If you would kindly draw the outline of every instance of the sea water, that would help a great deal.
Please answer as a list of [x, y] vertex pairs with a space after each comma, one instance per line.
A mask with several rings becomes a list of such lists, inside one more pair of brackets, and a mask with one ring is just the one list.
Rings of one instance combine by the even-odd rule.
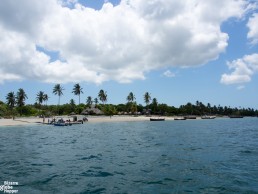
[[4, 185], [4, 181], [14, 182], [19, 184], [12, 187], [20, 193], [155, 193], [258, 193], [258, 118], [245, 118], [239, 119], [190, 120], [182, 121], [149, 122], [89, 123], [64, 127], [59, 127], [43, 125], [37, 126], [0, 127], [0, 186]]

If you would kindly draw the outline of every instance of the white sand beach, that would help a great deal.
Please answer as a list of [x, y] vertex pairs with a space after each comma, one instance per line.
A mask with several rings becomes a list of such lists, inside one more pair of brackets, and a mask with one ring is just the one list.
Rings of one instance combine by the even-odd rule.
[[[149, 121], [151, 117], [141, 116], [100, 116], [87, 116], [88, 121], [89, 123], [106, 122], [128, 122], [133, 121], [131, 122], [138, 121]], [[38, 125], [43, 124], [43, 118], [33, 117], [18, 117], [13, 120], [14, 119], [0, 119], [0, 126], [10, 126], [29, 125]], [[174, 120], [174, 117], [163, 117], [167, 120]], [[45, 118], [45, 123], [49, 122], [48, 121], [48, 118]], [[65, 118], [68, 116], [62, 116]], [[52, 120], [52, 118], [49, 119]]]

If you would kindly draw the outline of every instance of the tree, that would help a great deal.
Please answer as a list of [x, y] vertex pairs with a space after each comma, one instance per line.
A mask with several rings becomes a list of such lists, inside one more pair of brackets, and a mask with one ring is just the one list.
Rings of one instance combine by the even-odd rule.
[[107, 102], [107, 95], [105, 91], [101, 89], [98, 94], [98, 96], [101, 102], [104, 104]]
[[75, 111], [75, 107], [76, 107], [74, 99], [71, 99], [70, 101], [71, 111], [69, 112], [74, 112]]
[[152, 105], [151, 103], [154, 113], [156, 113], [158, 108], [158, 102], [156, 98], [153, 98], [152, 103]]
[[28, 98], [25, 92], [22, 88], [20, 88], [17, 93], [16, 95], [17, 103], [18, 106], [21, 107], [25, 105], [25, 100]]
[[148, 106], [151, 100], [151, 98], [150, 93], [146, 92], [144, 95], [144, 101], [146, 104], [146, 108]]
[[8, 108], [13, 109], [16, 103], [16, 98], [14, 92], [9, 92], [6, 97], [6, 101], [7, 99], [6, 104], [10, 107]]
[[136, 99], [133, 93], [131, 91], [127, 97], [127, 99], [128, 103], [133, 102], [134, 102], [135, 98]]
[[126, 99], [127, 99], [128, 103], [127, 102], [128, 110], [129, 111], [133, 114], [133, 113], [137, 112], [137, 106], [136, 102], [133, 101], [136, 99], [133, 93], [131, 92], [130, 92]]
[[92, 98], [91, 96], [88, 96], [86, 102], [86, 104], [90, 107], [92, 104], [93, 103]]
[[43, 103], [44, 99], [44, 93], [45, 92], [41, 91], [39, 92], [38, 93], [36, 99], [39, 103], [41, 105]]
[[95, 106], [97, 106], [99, 102], [98, 103], [98, 98], [95, 98], [94, 100]]
[[[59, 98], [58, 99], [58, 108], [60, 104], [60, 98], [63, 94], [63, 92], [61, 92], [65, 89], [59, 84], [56, 84], [53, 89], [53, 92], [56, 96], [57, 94]], [[58, 109], [58, 115], [59, 113], [59, 107]]]
[[25, 100], [28, 98], [25, 92], [22, 88], [20, 88], [17, 93], [16, 96], [16, 102], [18, 106], [20, 109], [20, 115], [22, 115], [22, 108], [25, 104]]
[[49, 98], [47, 94], [44, 94], [43, 99], [44, 103], [45, 101], [47, 106], [47, 102]]
[[53, 89], [53, 92], [56, 96], [57, 94], [59, 98], [58, 101], [58, 105], [60, 105], [60, 98], [63, 94], [63, 92], [61, 92], [65, 89], [59, 84], [56, 84]]
[[83, 93], [82, 89], [84, 88], [81, 88], [81, 87], [78, 82], [76, 85], [75, 83], [72, 93], [74, 93], [74, 94], [79, 96], [79, 105], [80, 103], [80, 94]]

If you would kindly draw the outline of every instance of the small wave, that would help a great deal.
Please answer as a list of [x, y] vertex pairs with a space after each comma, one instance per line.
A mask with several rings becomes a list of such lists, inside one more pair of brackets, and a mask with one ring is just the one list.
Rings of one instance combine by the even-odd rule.
[[124, 175], [122, 176], [126, 175], [124, 173], [115, 171], [114, 174], [120, 175]]
[[104, 188], [97, 188], [99, 189], [91, 190], [86, 190], [83, 192], [81, 192], [81, 194], [88, 193], [88, 194], [92, 194], [99, 193], [97, 194], [106, 193], [105, 191], [107, 190]]
[[176, 180], [169, 178], [164, 178], [164, 181], [175, 182], [176, 182]]
[[79, 160], [87, 160], [94, 159], [101, 160], [100, 156], [99, 158], [100, 155], [95, 156], [97, 155], [91, 155], [87, 157], [83, 157]]
[[45, 184], [49, 182], [55, 178], [59, 176], [58, 175], [54, 175], [52, 176], [47, 178], [40, 181], [36, 181], [32, 183], [32, 185]]
[[100, 170], [104, 168], [96, 166], [91, 166], [90, 168]]
[[164, 185], [163, 181], [149, 181], [151, 182], [147, 182], [147, 184], [157, 184]]
[[245, 154], [251, 154], [253, 152], [249, 150], [241, 150], [240, 153]]
[[47, 164], [34, 164], [34, 163], [30, 165], [35, 166], [53, 166], [53, 164], [45, 163]]
[[94, 172], [96, 171], [89, 170], [87, 171], [82, 173], [79, 175], [86, 177], [104, 177], [113, 176], [113, 174], [108, 172], [102, 171]]

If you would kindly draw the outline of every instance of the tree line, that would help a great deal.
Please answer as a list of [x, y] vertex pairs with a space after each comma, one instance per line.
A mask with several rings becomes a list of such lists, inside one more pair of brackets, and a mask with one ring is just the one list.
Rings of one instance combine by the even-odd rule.
[[213, 106], [209, 103], [206, 105], [198, 101], [194, 104], [188, 102], [188, 103], [177, 108], [163, 103], [158, 102], [157, 98], [152, 98], [149, 92], [144, 92], [143, 98], [145, 105], [137, 104], [135, 95], [131, 91], [125, 99], [126, 103], [117, 105], [107, 104], [108, 99], [107, 92], [102, 89], [99, 91], [98, 96], [94, 98], [90, 96], [87, 97], [85, 104], [81, 102], [80, 96], [83, 94], [83, 89], [78, 82], [73, 88], [71, 92], [79, 98], [79, 102], [76, 106], [74, 98], [68, 103], [60, 105], [60, 100], [63, 95], [64, 88], [59, 84], [54, 85], [52, 93], [58, 97], [57, 105], [47, 105], [49, 97], [44, 91], [40, 91], [36, 94], [35, 103], [26, 105], [25, 101], [28, 99], [27, 95], [21, 87], [16, 94], [13, 91], [8, 93], [5, 98], [6, 102], [0, 102], [0, 117], [29, 116], [38, 116], [43, 115], [48, 116], [70, 114], [70, 113], [81, 114], [84, 109], [92, 107], [102, 110], [103, 114], [108, 115], [123, 114], [136, 115], [147, 114], [169, 116], [173, 116], [177, 115], [181, 116], [186, 115], [195, 115], [199, 116], [204, 115], [219, 115], [223, 116], [225, 115], [258, 116], [258, 110], [254, 110], [253, 108], [247, 108], [224, 106]]

